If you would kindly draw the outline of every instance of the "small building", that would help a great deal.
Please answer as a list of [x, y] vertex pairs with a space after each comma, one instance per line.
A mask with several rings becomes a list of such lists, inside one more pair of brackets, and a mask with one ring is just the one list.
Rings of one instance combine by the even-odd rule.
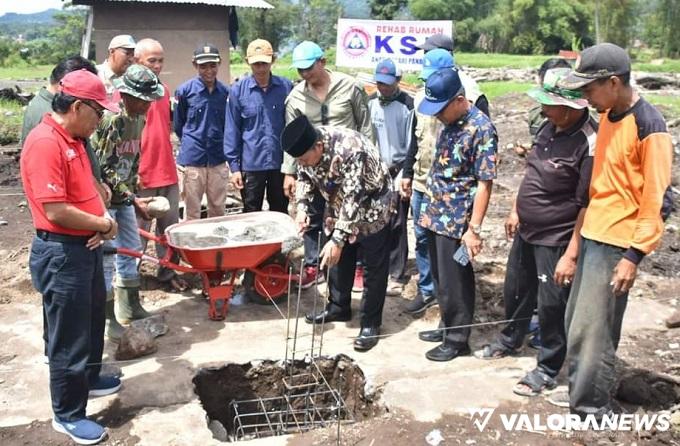
[[219, 48], [222, 58], [222, 62], [219, 75], [221, 81], [228, 83], [230, 78], [229, 60], [230, 44], [229, 22], [233, 24], [236, 16], [234, 7], [274, 8], [263, 0], [73, 0], [72, 4], [89, 6], [86, 34], [83, 40], [83, 48], [88, 49], [92, 40], [95, 45], [97, 63], [103, 62], [107, 58], [108, 45], [112, 37], [119, 34], [130, 34], [137, 40], [144, 38], [152, 38], [157, 40], [163, 45], [165, 52], [165, 63], [161, 78], [173, 91], [184, 81], [197, 74], [191, 63], [193, 52], [200, 44], [209, 43]]

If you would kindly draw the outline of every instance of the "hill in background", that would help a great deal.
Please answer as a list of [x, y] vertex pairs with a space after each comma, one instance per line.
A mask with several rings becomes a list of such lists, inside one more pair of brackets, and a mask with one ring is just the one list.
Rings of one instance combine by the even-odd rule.
[[61, 11], [57, 9], [48, 9], [48, 10], [36, 13], [27, 14], [7, 13], [0, 17], [0, 35], [14, 39], [21, 35], [25, 40], [30, 40], [43, 37], [50, 26], [54, 25], [54, 14]]

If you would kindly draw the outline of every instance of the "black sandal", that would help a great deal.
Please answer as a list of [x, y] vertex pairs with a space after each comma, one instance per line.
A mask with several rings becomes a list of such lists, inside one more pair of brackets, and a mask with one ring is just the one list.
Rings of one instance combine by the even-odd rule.
[[517, 349], [512, 349], [507, 347], [497, 340], [496, 340], [488, 344], [484, 345], [481, 350], [475, 351], [475, 356], [480, 359], [489, 360], [499, 359], [508, 356], [513, 355], [517, 353]]
[[545, 391], [554, 389], [557, 385], [556, 380], [538, 369], [534, 369], [526, 374], [513, 388], [514, 393], [521, 396], [531, 397], [539, 395]]

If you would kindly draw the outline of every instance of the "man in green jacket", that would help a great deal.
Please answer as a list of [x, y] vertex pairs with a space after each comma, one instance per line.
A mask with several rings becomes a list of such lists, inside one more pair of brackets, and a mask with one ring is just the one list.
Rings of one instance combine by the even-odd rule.
[[136, 197], [142, 131], [145, 123], [145, 116], [152, 102], [164, 96], [164, 89], [155, 74], [149, 69], [141, 65], [131, 65], [122, 76], [114, 80], [116, 91], [113, 97], [120, 95], [122, 109], [118, 114], [106, 113], [92, 137], [91, 141], [101, 165], [103, 180], [113, 190], [109, 212], [117, 222], [119, 228], [118, 237], [105, 249], [104, 267], [107, 296], [106, 314], [108, 323], [107, 334], [110, 340], [116, 341], [122, 334], [122, 328], [117, 321], [125, 323], [135, 319], [142, 319], [151, 315], [140, 305], [139, 291], [140, 281], [136, 259], [118, 254], [115, 259], [116, 281], [116, 298], [114, 315], [113, 288], [113, 276], [114, 266], [113, 255], [105, 253], [119, 247], [141, 251], [141, 243], [137, 228], [136, 214], [148, 219], [147, 206], [151, 198], [140, 198]]

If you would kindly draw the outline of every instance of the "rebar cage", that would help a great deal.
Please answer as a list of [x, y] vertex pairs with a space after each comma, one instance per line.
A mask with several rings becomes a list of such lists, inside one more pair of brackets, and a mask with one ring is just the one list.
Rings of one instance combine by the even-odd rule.
[[[347, 406], [339, 390], [333, 389], [319, 367], [319, 362], [323, 345], [324, 322], [311, 324], [311, 333], [301, 334], [299, 324], [301, 287], [298, 281], [295, 309], [291, 309], [290, 288], [291, 280], [289, 280], [289, 297], [287, 306], [286, 349], [284, 365], [285, 373], [282, 379], [283, 390], [280, 396], [234, 401], [229, 402], [229, 414], [233, 417], [233, 432], [232, 441], [240, 441], [273, 436], [306, 432], [310, 430], [337, 425], [337, 442], [340, 443], [340, 425], [354, 422], [354, 416]], [[316, 313], [321, 297], [316, 286], [316, 290], [312, 312]], [[302, 356], [305, 365], [302, 372], [296, 364], [296, 357]], [[343, 376], [341, 372], [339, 386], [340, 389]], [[276, 306], [280, 314], [284, 313]], [[309, 340], [308, 344], [301, 340]]]

